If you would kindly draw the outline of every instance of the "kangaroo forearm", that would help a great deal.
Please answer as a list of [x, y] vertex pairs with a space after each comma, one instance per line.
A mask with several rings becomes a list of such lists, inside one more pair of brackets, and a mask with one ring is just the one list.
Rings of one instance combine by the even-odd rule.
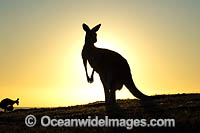
[[91, 79], [93, 77], [94, 73], [94, 68], [91, 75]]
[[89, 75], [88, 77], [87, 67], [85, 67], [86, 76], [88, 79]]
[[83, 59], [83, 62], [86, 74], [86, 77], [88, 77], [87, 66], [87, 60], [85, 59]]

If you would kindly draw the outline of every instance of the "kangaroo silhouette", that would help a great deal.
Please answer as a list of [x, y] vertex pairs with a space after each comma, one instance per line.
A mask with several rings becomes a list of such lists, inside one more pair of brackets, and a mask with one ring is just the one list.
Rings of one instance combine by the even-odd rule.
[[0, 103], [0, 108], [4, 109], [4, 112], [8, 111], [12, 111], [13, 110], [13, 106], [16, 102], [17, 105], [19, 105], [19, 98], [16, 99], [18, 100], [12, 100], [8, 98], [3, 99]]
[[[107, 49], [99, 48], [98, 48], [93, 44], [97, 42], [97, 33], [96, 33], [99, 29], [101, 25], [101, 24], [98, 25], [91, 29], [85, 24], [81, 25], [86, 33], [85, 38], [85, 43], [82, 50], [82, 57], [88, 83], [92, 83], [93, 82], [93, 78], [94, 72], [97, 72], [99, 75], [104, 88], [105, 98], [105, 103], [109, 105], [115, 103], [116, 100], [115, 91], [121, 89], [124, 84], [132, 94], [139, 99], [144, 100], [148, 99], [149, 97], [138, 90], [133, 81], [130, 68], [128, 63], [126, 59], [122, 57], [119, 53]], [[90, 77], [88, 76], [87, 67], [87, 60], [93, 69], [92, 73]]]

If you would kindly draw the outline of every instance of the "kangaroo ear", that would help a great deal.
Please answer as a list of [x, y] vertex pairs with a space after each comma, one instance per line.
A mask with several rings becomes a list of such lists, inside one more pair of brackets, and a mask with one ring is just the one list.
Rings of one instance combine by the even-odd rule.
[[97, 32], [99, 29], [101, 25], [102, 24], [99, 24], [93, 28], [92, 27], [92, 31]]
[[85, 31], [87, 32], [90, 31], [90, 29], [84, 22], [82, 26], [84, 30]]

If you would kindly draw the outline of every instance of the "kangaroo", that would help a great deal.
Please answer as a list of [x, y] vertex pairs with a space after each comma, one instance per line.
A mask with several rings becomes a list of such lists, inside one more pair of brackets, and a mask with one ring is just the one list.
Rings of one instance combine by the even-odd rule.
[[[82, 57], [85, 70], [88, 83], [92, 83], [93, 82], [93, 78], [94, 72], [97, 72], [99, 75], [104, 88], [105, 97], [105, 101], [106, 105], [109, 105], [115, 103], [116, 101], [115, 91], [121, 89], [124, 84], [132, 94], [137, 98], [143, 100], [147, 100], [149, 97], [138, 90], [133, 81], [130, 68], [128, 63], [127, 60], [118, 53], [111, 50], [100, 48], [98, 48], [93, 44], [97, 42], [97, 33], [96, 33], [99, 29], [101, 25], [101, 24], [98, 25], [91, 29], [85, 24], [82, 25], [84, 31], [86, 32], [85, 39], [85, 43], [82, 50]], [[90, 77], [88, 76], [87, 67], [87, 60], [93, 69], [92, 73]]]
[[19, 105], [19, 98], [16, 99], [18, 100], [12, 100], [8, 98], [3, 99], [0, 103], [0, 108], [4, 109], [4, 111], [5, 113], [8, 109], [8, 111], [12, 111], [13, 110], [13, 106], [16, 102], [17, 105]]

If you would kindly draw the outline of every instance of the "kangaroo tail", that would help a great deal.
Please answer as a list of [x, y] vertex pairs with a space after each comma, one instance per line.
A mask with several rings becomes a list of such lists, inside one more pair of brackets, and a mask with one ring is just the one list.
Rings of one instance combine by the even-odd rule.
[[131, 75], [129, 79], [128, 77], [128, 79], [125, 83], [125, 85], [132, 94], [137, 98], [143, 100], [147, 100], [151, 97], [144, 94], [140, 91], [138, 90], [133, 81]]

